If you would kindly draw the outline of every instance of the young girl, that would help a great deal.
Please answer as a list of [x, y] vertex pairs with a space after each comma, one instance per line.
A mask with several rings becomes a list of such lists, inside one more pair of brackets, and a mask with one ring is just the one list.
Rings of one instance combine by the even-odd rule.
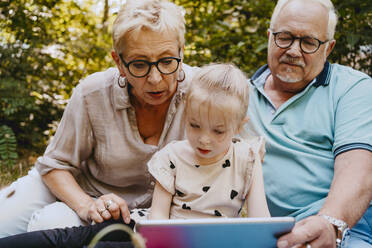
[[234, 135], [238, 134], [245, 122], [248, 105], [248, 86], [246, 77], [239, 69], [230, 64], [213, 64], [204, 67], [194, 76], [186, 97], [186, 130], [187, 140], [172, 142], [154, 155], [148, 164], [149, 171], [156, 180], [149, 219], [177, 219], [223, 217], [238, 217], [245, 201], [247, 202], [247, 217], [263, 217], [270, 216], [265, 197], [261, 164], [264, 152], [264, 143], [262, 139], [250, 143], [233, 139]]
[[[172, 142], [156, 153], [148, 164], [149, 171], [156, 180], [151, 209], [149, 219], [233, 217], [238, 217], [245, 201], [247, 202], [247, 217], [270, 217], [265, 197], [261, 164], [264, 153], [264, 141], [260, 139], [248, 143], [234, 138], [239, 132], [246, 120], [246, 114], [248, 106], [248, 86], [247, 79], [241, 71], [231, 64], [213, 64], [200, 69], [194, 77], [187, 94], [185, 111], [187, 140]], [[119, 221], [111, 220], [96, 225], [38, 231], [29, 233], [20, 234], [0, 239], [0, 247], [81, 247], [88, 244], [99, 230], [113, 223], [123, 223], [120, 217]], [[119, 232], [115, 232], [103, 238], [98, 247], [132, 247], [129, 236]], [[145, 218], [145, 212], [137, 211], [133, 213], [132, 218], [137, 217]], [[135, 224], [132, 220], [130, 228]]]

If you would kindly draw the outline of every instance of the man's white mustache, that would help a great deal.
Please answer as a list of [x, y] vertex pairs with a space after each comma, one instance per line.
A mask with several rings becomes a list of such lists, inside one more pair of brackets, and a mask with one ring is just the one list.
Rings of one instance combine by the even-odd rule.
[[279, 59], [280, 64], [281, 63], [287, 63], [302, 67], [303, 68], [305, 67], [305, 63], [300, 59], [287, 56], [284, 56]]

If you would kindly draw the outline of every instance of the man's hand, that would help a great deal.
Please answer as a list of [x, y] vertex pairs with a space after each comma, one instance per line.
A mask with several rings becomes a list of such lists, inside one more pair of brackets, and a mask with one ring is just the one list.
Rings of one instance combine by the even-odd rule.
[[334, 227], [326, 220], [320, 216], [311, 216], [298, 222], [297, 222], [291, 232], [287, 234], [282, 236], [278, 239], [277, 244], [278, 248], [307, 247], [316, 248], [336, 248], [336, 233]]

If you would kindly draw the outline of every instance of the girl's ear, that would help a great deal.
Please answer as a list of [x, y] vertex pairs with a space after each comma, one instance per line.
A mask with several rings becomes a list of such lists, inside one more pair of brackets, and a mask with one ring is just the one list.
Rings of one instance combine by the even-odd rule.
[[249, 117], [247, 115], [240, 123], [237, 130], [236, 134], [239, 134], [242, 130], [245, 124], [249, 121]]

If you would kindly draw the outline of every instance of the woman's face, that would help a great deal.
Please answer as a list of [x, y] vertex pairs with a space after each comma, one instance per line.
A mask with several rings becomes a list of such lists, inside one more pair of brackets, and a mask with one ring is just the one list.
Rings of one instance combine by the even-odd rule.
[[[155, 62], [164, 57], [173, 57], [180, 58], [180, 49], [177, 40], [176, 34], [171, 32], [166, 32], [160, 33], [149, 30], [142, 30], [135, 33], [131, 32], [127, 34], [124, 42], [125, 46], [123, 49], [122, 58], [127, 64], [134, 60], [145, 60], [149, 62]], [[177, 88], [177, 79], [178, 73], [182, 67], [182, 63], [179, 64], [178, 70], [174, 73], [167, 75], [160, 73], [156, 66], [152, 65], [150, 72], [146, 76], [138, 78], [130, 74], [127, 67], [120, 61], [119, 55], [113, 52], [113, 57], [119, 69], [122, 76], [126, 77], [133, 88], [131, 92], [132, 94], [140, 104], [149, 105], [159, 105], [164, 103], [171, 99]]]

